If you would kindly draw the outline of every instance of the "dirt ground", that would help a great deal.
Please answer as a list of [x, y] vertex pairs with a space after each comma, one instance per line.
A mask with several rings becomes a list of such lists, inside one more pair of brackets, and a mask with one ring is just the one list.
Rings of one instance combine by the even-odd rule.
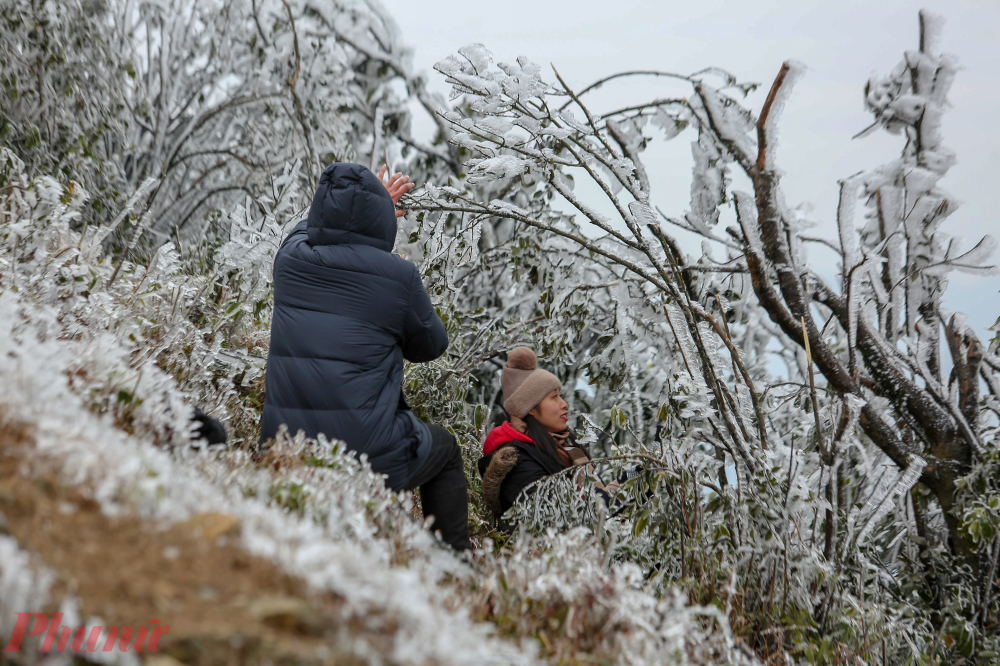
[[[281, 572], [272, 562], [249, 555], [236, 544], [239, 526], [233, 517], [208, 512], [162, 532], [134, 517], [111, 517], [104, 515], [85, 487], [63, 487], [42, 460], [25, 456], [32, 444], [31, 430], [0, 420], [0, 524], [17, 539], [22, 548], [33, 553], [59, 577], [50, 594], [57, 601], [70, 592], [82, 601], [81, 617], [100, 616], [106, 625], [139, 627], [156, 618], [171, 630], [162, 637], [155, 664], [177, 663], [163, 658], [164, 654], [184, 664], [290, 664], [313, 663], [348, 665], [363, 662], [336, 647], [361, 629], [342, 620], [339, 598], [307, 596], [303, 582]], [[0, 666], [19, 663], [9, 654], [0, 653]], [[46, 612], [58, 611], [57, 602]]]

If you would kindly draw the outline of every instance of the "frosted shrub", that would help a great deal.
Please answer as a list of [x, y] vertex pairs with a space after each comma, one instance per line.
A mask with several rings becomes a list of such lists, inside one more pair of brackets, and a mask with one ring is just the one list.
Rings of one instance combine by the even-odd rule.
[[[272, 212], [257, 221], [241, 206], [233, 213], [230, 239], [217, 250], [213, 270], [207, 274], [188, 273], [172, 242], [158, 247], [144, 266], [107, 252], [101, 241], [111, 233], [115, 223], [73, 229], [87, 194], [76, 182], [64, 188], [47, 176], [28, 180], [18, 157], [3, 147], [0, 158], [6, 162], [7, 186], [2, 196], [0, 228], [4, 265], [0, 286], [27, 295], [44, 306], [41, 310], [23, 310], [24, 317], [34, 319], [39, 337], [84, 339], [90, 347], [65, 368], [77, 392], [89, 396], [95, 409], [114, 411], [123, 426], [134, 432], [148, 432], [167, 444], [187, 442], [186, 422], [191, 410], [183, 404], [194, 398], [207, 409], [225, 415], [228, 407], [256, 429], [256, 412], [244, 417], [233, 380], [248, 384], [262, 374], [270, 309], [270, 271], [269, 266], [284, 231]], [[293, 171], [287, 171], [285, 180], [278, 179], [276, 210], [283, 215], [294, 186]], [[180, 382], [180, 390], [163, 372]], [[117, 218], [127, 217], [127, 207]]]
[[552, 529], [540, 536], [521, 533], [509, 553], [494, 560], [485, 560], [485, 578], [477, 591], [476, 610], [498, 624], [501, 631], [536, 636], [543, 646], [543, 652], [553, 660], [570, 659], [581, 652], [612, 664], [751, 664], [757, 661], [735, 642], [724, 613], [713, 607], [690, 607], [678, 589], [657, 595], [658, 579], [645, 580], [640, 567], [627, 562], [613, 562], [611, 556], [612, 545], [583, 526], [559, 533]]

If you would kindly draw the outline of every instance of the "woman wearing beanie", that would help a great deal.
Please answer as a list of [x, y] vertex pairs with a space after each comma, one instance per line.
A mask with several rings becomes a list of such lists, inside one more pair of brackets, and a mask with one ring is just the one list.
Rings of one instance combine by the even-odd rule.
[[[537, 357], [529, 347], [518, 347], [510, 351], [501, 378], [505, 409], [511, 418], [490, 431], [483, 445], [483, 455], [478, 464], [485, 500], [497, 517], [506, 512], [526, 487], [539, 480], [574, 465], [586, 464], [591, 460], [588, 451], [576, 442], [574, 433], [568, 428], [568, 405], [561, 397], [561, 383], [555, 375], [537, 367]], [[595, 483], [597, 489], [613, 494], [617, 489], [617, 481], [606, 486]]]

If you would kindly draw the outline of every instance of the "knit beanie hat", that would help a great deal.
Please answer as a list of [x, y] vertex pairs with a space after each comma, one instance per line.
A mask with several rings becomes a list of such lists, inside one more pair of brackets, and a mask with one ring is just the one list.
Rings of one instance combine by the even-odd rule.
[[508, 359], [502, 370], [501, 381], [504, 398], [504, 409], [513, 417], [522, 419], [544, 399], [551, 392], [561, 388], [561, 383], [557, 377], [551, 373], [537, 368], [537, 356], [530, 348], [521, 346], [513, 349], [508, 353]]

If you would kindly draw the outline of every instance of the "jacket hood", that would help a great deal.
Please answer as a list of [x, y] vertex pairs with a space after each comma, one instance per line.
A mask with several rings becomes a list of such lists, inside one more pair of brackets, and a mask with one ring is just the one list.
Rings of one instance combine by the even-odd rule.
[[397, 230], [394, 204], [386, 188], [370, 170], [358, 164], [334, 163], [324, 170], [310, 209], [307, 221], [308, 241], [310, 245], [363, 244], [373, 246], [388, 252], [392, 250]]
[[502, 425], [492, 429], [485, 439], [483, 446], [483, 456], [488, 456], [502, 445], [511, 441], [517, 441], [531, 444], [535, 443], [530, 437], [518, 431], [511, 426], [509, 422], [505, 421]]

